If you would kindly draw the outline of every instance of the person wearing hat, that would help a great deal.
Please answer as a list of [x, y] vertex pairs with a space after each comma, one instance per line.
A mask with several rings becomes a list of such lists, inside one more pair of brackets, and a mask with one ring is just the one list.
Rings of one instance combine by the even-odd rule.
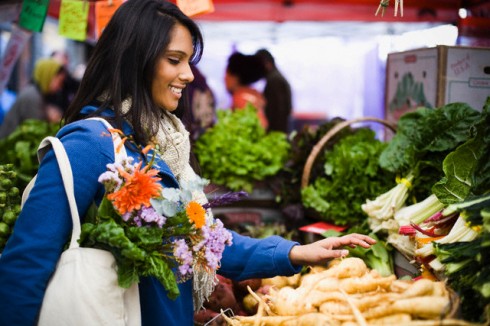
[[63, 84], [66, 74], [65, 69], [59, 61], [50, 58], [48, 59], [40, 59], [36, 62], [32, 78], [32, 82], [23, 89], [22, 89], [13, 105], [6, 115], [0, 127], [0, 138], [4, 138], [11, 134], [22, 122], [29, 119], [34, 119], [55, 122], [60, 120], [62, 113], [58, 107], [50, 103], [49, 97], [60, 90]]

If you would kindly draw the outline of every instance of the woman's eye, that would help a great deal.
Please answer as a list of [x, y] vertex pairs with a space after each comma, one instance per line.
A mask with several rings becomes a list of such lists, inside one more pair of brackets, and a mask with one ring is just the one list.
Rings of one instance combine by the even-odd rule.
[[180, 63], [180, 60], [175, 58], [168, 58], [169, 62], [174, 65], [176, 65]]

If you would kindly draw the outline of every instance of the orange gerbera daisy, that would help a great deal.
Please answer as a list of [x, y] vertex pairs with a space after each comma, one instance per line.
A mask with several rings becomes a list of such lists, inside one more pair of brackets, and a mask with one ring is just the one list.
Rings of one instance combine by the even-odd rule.
[[125, 179], [123, 186], [118, 190], [108, 195], [107, 198], [112, 201], [115, 208], [121, 215], [134, 210], [140, 209], [143, 205], [150, 206], [150, 199], [159, 196], [162, 185], [158, 182], [160, 178], [155, 177], [159, 172], [155, 169], [149, 169], [148, 166], [141, 169], [142, 162], [139, 162], [135, 167], [134, 171], [131, 175], [122, 169], [119, 170], [120, 175]]
[[199, 203], [195, 201], [190, 201], [192, 202], [189, 202], [186, 208], [186, 212], [190, 220], [194, 222], [195, 225], [198, 229], [205, 225], [205, 210]]

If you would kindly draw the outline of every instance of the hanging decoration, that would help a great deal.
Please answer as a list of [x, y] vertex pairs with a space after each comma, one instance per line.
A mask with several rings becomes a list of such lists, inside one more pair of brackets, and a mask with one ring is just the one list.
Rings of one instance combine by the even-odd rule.
[[177, 0], [176, 5], [181, 9], [183, 13], [190, 17], [196, 16], [201, 14], [210, 13], [214, 12], [214, 5], [212, 0]]
[[41, 32], [46, 18], [49, 4], [49, 0], [23, 0], [22, 8], [19, 19], [19, 26], [25, 29], [35, 32]]
[[120, 7], [124, 0], [109, 0], [107, 1], [97, 1], [95, 4], [95, 15], [96, 35], [97, 40], [117, 9]]
[[[381, 16], [384, 16], [385, 9], [389, 6], [389, 0], [380, 0], [380, 3], [376, 11], [375, 15], [376, 17], [381, 10]], [[398, 7], [400, 7], [400, 16], [403, 17], [403, 0], [395, 0], [394, 16], [396, 17], [398, 13]]]
[[89, 4], [87, 0], [82, 1], [78, 0], [63, 0], [60, 7], [59, 30], [58, 30], [60, 35], [65, 37], [79, 41], [85, 41], [87, 34], [87, 24], [89, 9]]
[[0, 67], [0, 95], [4, 90], [10, 77], [13, 69], [25, 46], [29, 40], [33, 32], [20, 27], [15, 24], [12, 25], [11, 35], [9, 40], [4, 51]]

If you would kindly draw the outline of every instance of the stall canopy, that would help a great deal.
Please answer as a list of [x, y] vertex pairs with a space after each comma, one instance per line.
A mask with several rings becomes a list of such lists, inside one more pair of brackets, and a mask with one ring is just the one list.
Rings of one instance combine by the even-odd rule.
[[[386, 1], [387, 5], [384, 15], [375, 15], [381, 0], [211, 0], [215, 12], [198, 15], [195, 19], [210, 21], [339, 21], [401, 21], [410, 22], [425, 21], [455, 23], [458, 19], [458, 12], [461, 7], [470, 10], [478, 10], [485, 5], [487, 15], [490, 1], [484, 0], [390, 0]], [[61, 0], [50, 0], [49, 15], [54, 17], [58, 15]], [[396, 1], [399, 3], [399, 8], [403, 5], [403, 18], [399, 9], [396, 17], [394, 13]]]

